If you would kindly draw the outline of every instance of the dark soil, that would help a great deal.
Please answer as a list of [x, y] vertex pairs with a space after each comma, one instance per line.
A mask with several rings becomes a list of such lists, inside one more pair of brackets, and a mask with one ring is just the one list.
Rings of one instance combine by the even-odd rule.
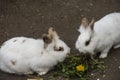
[[[5, 41], [13, 37], [19, 36], [23, 36], [35, 38], [41, 38], [42, 34], [46, 32], [50, 26], [54, 27], [60, 36], [62, 40], [64, 40], [71, 48], [71, 53], [75, 54], [78, 53], [75, 48], [74, 45], [77, 38], [79, 34], [77, 31], [77, 30], [79, 27], [82, 17], [84, 17], [86, 16], [90, 21], [93, 17], [96, 21], [97, 20], [108, 14], [112, 12], [120, 12], [120, 0], [0, 0], [0, 45]], [[104, 73], [102, 74], [100, 74], [96, 72], [92, 73], [95, 75], [91, 76], [91, 79], [89, 80], [97, 80], [98, 78], [101, 80], [120, 80], [120, 48], [118, 49], [112, 49], [109, 54], [107, 58], [103, 60], [105, 63], [106, 68]], [[26, 80], [27, 78], [26, 76], [22, 76], [4, 73], [5, 72], [0, 71], [0, 80]], [[48, 76], [44, 76], [45, 79], [43, 80], [48, 80], [47, 77]]]

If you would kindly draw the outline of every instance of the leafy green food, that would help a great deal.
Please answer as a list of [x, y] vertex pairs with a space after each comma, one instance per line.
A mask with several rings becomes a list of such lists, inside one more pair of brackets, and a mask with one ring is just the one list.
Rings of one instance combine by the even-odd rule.
[[73, 55], [68, 57], [67, 57], [64, 62], [57, 64], [54, 69], [52, 73], [53, 77], [57, 76], [61, 76], [69, 78], [79, 78], [81, 80], [88, 80], [89, 76], [90, 76], [90, 72], [94, 70], [103, 70], [104, 69], [104, 65], [103, 62], [101, 62], [96, 59], [96, 61], [94, 58], [94, 60], [88, 55], [79, 55], [81, 56], [77, 55], [78, 56]]

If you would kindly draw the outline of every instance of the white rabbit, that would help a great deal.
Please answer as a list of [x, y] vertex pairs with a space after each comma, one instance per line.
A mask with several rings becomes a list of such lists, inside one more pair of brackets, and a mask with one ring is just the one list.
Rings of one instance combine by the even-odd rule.
[[48, 32], [48, 34], [43, 35], [43, 39], [37, 39], [22, 37], [16, 37], [11, 39], [7, 41], [1, 46], [0, 51], [0, 68], [1, 70], [9, 73], [20, 74], [25, 74], [23, 75], [31, 74], [35, 72], [39, 74], [37, 75], [43, 75], [45, 74], [59, 62], [62, 62], [67, 56], [69, 52], [70, 54], [70, 49], [59, 37], [56, 32], [56, 31], [53, 30], [53, 28], [50, 28]]
[[120, 47], [120, 13], [113, 13], [109, 14], [104, 17], [98, 21], [94, 23], [94, 19], [92, 19], [92, 20], [88, 25], [88, 20], [85, 18], [82, 19], [81, 25], [78, 31], [80, 32], [80, 34], [75, 44], [76, 49], [78, 49], [80, 53], [90, 53], [92, 55], [96, 54], [97, 52], [101, 52], [100, 56], [98, 57], [102, 58], [106, 58], [110, 49], [113, 47], [116, 48]]

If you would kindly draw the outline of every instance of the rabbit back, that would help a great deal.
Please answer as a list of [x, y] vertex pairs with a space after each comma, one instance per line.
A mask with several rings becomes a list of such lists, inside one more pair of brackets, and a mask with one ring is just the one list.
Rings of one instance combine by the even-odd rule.
[[96, 22], [94, 26], [95, 26], [94, 29], [95, 33], [98, 38], [100, 38], [101, 41], [102, 39], [101, 43], [104, 42], [103, 44], [107, 43], [112, 45], [116, 45], [120, 43], [120, 13], [113, 13], [111, 14], [110, 14], [104, 17], [98, 21]]
[[11, 73], [17, 73], [21, 74], [25, 73], [30, 72], [30, 63], [32, 58], [37, 56], [40, 55], [43, 49], [43, 41], [41, 40], [36, 40], [31, 38], [21, 37], [15, 37], [17, 38], [13, 38], [7, 41], [1, 46], [0, 53], [0, 68], [4, 71]]

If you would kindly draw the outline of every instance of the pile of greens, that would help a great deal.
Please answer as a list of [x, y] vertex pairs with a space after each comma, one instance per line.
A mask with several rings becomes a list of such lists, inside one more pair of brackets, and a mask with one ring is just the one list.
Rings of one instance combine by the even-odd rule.
[[60, 63], [55, 66], [53, 71], [52, 74], [53, 77], [60, 76], [68, 78], [79, 78], [81, 80], [88, 80], [89, 76], [90, 76], [90, 72], [94, 70], [98, 70], [102, 71], [104, 69], [104, 65], [103, 62], [99, 61], [98, 59], [94, 59], [92, 58], [88, 55], [79, 55], [75, 56], [77, 55], [74, 55], [67, 57], [64, 62]]

